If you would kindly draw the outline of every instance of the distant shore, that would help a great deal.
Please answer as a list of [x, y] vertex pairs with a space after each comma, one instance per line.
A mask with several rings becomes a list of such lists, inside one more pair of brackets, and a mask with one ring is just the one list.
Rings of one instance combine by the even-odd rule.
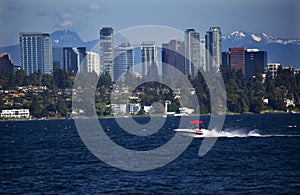
[[[88, 118], [90, 117], [86, 117], [82, 116], [84, 117], [54, 117], [34, 118], [9, 118], [5, 119], [1, 118], [0, 121], [0, 122], [11, 121], [38, 121], [57, 120], [68, 120], [83, 119]], [[153, 114], [151, 115], [117, 115], [101, 116], [97, 116], [98, 119], [115, 118], [128, 118], [135, 117], [133, 118], [144, 117], [163, 117], [163, 115], [161, 114]], [[294, 111], [288, 112], [280, 110], [266, 110], [261, 113], [257, 115], [272, 114], [300, 114], [300, 111]], [[244, 113], [238, 113], [228, 112], [224, 115], [248, 115], [257, 114], [255, 113], [250, 113], [252, 112]], [[201, 114], [199, 115], [184, 115], [187, 116], [210, 116], [210, 114]], [[168, 117], [173, 116], [175, 115], [168, 115]]]

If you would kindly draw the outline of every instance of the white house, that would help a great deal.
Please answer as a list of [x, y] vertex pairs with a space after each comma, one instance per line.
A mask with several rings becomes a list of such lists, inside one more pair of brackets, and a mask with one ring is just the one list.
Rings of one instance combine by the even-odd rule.
[[30, 116], [30, 114], [29, 109], [13, 109], [9, 110], [2, 110], [1, 115], [2, 118], [29, 118]]

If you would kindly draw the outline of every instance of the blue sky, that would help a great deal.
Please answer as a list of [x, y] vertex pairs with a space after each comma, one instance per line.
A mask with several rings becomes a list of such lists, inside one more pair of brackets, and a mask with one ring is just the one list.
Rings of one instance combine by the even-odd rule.
[[300, 38], [300, 14], [299, 10], [300, 4], [300, 0], [209, 0], [205, 1], [201, 0], [121, 0], [53, 0], [49, 1], [27, 0], [0, 0], [0, 23], [1, 27], [0, 36], [0, 46], [4, 46], [18, 43], [18, 33], [22, 31], [33, 31], [52, 32], [59, 29], [68, 29], [75, 30], [84, 41], [92, 40], [98, 38], [100, 28], [104, 26], [112, 26], [116, 31], [139, 25], [163, 25], [182, 30], [189, 28], [195, 28], [203, 36], [210, 26], [220, 26], [222, 29], [222, 33], [228, 33], [237, 30], [241, 30], [249, 32], [264, 32], [271, 35], [286, 38]]

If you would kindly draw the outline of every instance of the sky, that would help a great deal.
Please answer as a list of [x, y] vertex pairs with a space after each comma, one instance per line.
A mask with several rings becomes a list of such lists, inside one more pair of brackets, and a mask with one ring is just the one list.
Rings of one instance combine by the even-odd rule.
[[205, 32], [212, 26], [220, 26], [223, 34], [229, 33], [238, 30], [256, 33], [263, 33], [283, 38], [300, 38], [300, 0], [50, 0], [0, 0], [0, 47], [18, 43], [18, 32], [31, 32], [35, 31], [53, 33], [55, 30], [68, 29], [76, 31], [85, 42], [99, 38], [99, 30], [105, 26], [110, 26], [114, 28], [115, 32], [128, 28], [143, 25], [162, 25], [178, 29], [183, 31], [188, 28], [193, 28], [200, 32], [200, 36], [204, 37]]

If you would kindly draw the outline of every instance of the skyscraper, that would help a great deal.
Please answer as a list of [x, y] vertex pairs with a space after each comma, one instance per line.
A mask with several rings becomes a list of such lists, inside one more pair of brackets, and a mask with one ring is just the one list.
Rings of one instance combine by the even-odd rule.
[[205, 43], [205, 39], [200, 39], [200, 67], [202, 67], [205, 72], [206, 70], [206, 52]]
[[194, 79], [195, 73], [200, 67], [200, 38], [199, 33], [194, 30], [196, 29], [187, 29], [185, 32], [185, 58], [186, 56], [185, 65], [185, 70], [186, 74], [191, 76], [192, 79]]
[[115, 80], [118, 80], [123, 73], [127, 71], [128, 68], [130, 68], [132, 74], [134, 70], [134, 51], [133, 46], [132, 46], [128, 43], [122, 43], [121, 45], [114, 49], [114, 76]]
[[11, 59], [10, 54], [6, 53], [0, 53], [0, 75], [6, 75], [4, 76], [9, 77], [13, 74], [14, 68], [14, 66]]
[[168, 42], [170, 43], [163, 43], [162, 46], [162, 76], [177, 78], [180, 76], [175, 73], [178, 71], [185, 75], [185, 59], [184, 54], [185, 52], [184, 41], [178, 40], [172, 40]]
[[110, 27], [105, 27], [100, 30], [100, 68], [102, 73], [106, 72], [109, 73], [113, 81], [116, 79], [114, 79], [113, 70], [113, 56], [114, 58], [113, 52], [114, 48], [113, 29]]
[[43, 74], [49, 74], [51, 73], [53, 69], [52, 56], [52, 49], [51, 40], [49, 34], [50, 33], [30, 32], [23, 32], [19, 33], [20, 50], [21, 56], [21, 63], [22, 67], [28, 76], [31, 73], [40, 71], [42, 75]]
[[100, 73], [100, 65], [99, 54], [95, 52], [87, 52], [86, 54], [85, 61], [86, 71], [89, 72], [95, 72], [99, 77]]
[[230, 48], [230, 52], [224, 52], [222, 53], [224, 58], [223, 61], [224, 68], [230, 68], [236, 71], [241, 70], [242, 70], [243, 76], [245, 80], [247, 80], [254, 75], [255, 72], [258, 72], [262, 74], [264, 73], [265, 68], [267, 68], [267, 52], [265, 51], [260, 51], [257, 49], [236, 48]]
[[222, 68], [225, 70], [230, 68], [230, 52], [228, 51], [224, 52], [222, 52]]
[[256, 71], [262, 74], [264, 73], [264, 71], [267, 66], [267, 52], [265, 51], [260, 51], [257, 49], [247, 49], [245, 57], [245, 79], [247, 80], [251, 77], [253, 76]]
[[222, 55], [221, 36], [221, 31], [220, 27], [211, 27], [206, 33], [205, 37], [206, 53], [206, 70], [208, 71], [217, 70], [219, 69], [222, 62]]
[[53, 57], [53, 69], [58, 68], [64, 70], [69, 73], [78, 73], [76, 72], [85, 69], [83, 66], [84, 66], [84, 63], [82, 63], [86, 55], [86, 48], [84, 47], [64, 47], [62, 48], [54, 48], [52, 49]]
[[231, 68], [235, 69], [236, 70], [241, 70], [244, 77], [245, 75], [245, 62], [246, 48], [231, 48], [229, 49], [230, 53], [230, 64]]
[[148, 77], [155, 78], [157, 75], [158, 77], [158, 58], [157, 47], [156, 47], [154, 42], [150, 41], [148, 42], [142, 42], [141, 48], [142, 60], [142, 72], [144, 77]]

